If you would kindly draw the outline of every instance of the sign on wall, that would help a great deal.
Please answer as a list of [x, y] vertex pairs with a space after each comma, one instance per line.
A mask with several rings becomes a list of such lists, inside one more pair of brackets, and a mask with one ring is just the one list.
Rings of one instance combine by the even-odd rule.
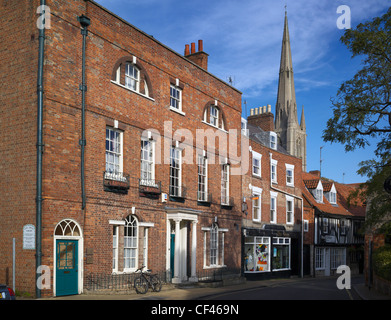
[[35, 249], [35, 226], [31, 224], [28, 224], [23, 227], [23, 249]]

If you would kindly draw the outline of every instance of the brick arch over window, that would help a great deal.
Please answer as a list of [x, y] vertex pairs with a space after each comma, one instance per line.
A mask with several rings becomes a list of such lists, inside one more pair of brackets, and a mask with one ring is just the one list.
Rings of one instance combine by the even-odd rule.
[[211, 100], [205, 106], [203, 110], [202, 116], [204, 121], [208, 123], [212, 123], [210, 121], [210, 107], [213, 106], [218, 109], [218, 128], [222, 129], [227, 130], [227, 123], [225, 115], [222, 109], [216, 102]]
[[[140, 83], [139, 92], [149, 97], [153, 98], [153, 90], [151, 81], [149, 76], [144, 66], [139, 61], [139, 59], [136, 59], [136, 63], [133, 63], [133, 56], [126, 56], [121, 58], [116, 62], [112, 71], [111, 80], [116, 82], [124, 86], [125, 84], [125, 67], [127, 63], [131, 64], [137, 67], [140, 73]], [[146, 82], [147, 88], [144, 87]], [[119, 73], [118, 71], [119, 68]]]

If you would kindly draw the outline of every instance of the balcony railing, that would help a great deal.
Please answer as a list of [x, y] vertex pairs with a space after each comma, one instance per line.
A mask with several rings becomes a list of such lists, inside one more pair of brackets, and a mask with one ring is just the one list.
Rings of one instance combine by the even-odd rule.
[[146, 195], [157, 195], [161, 194], [161, 182], [153, 179], [139, 179], [139, 192]]
[[130, 179], [129, 174], [126, 174], [122, 172], [110, 172], [106, 171], [104, 172], [103, 173], [103, 182], [104, 190], [106, 191], [118, 193], [127, 194], [130, 187]]

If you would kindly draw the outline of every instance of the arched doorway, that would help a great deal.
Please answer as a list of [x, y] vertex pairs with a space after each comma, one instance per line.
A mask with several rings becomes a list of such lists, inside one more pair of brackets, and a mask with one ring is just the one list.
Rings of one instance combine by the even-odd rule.
[[78, 223], [71, 219], [64, 219], [57, 224], [54, 231], [54, 292], [55, 296], [72, 295], [78, 294], [82, 292], [82, 273], [83, 267], [82, 263], [83, 251], [83, 241], [81, 229]]

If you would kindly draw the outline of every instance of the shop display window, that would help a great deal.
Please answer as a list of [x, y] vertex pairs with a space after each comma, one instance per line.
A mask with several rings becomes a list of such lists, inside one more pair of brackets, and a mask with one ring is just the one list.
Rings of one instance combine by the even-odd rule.
[[272, 261], [273, 271], [275, 270], [290, 269], [290, 238], [273, 238], [273, 244]]
[[244, 248], [245, 252], [244, 261], [244, 271], [249, 273], [250, 272], [261, 272], [270, 271], [270, 237], [245, 237], [245, 244]]

